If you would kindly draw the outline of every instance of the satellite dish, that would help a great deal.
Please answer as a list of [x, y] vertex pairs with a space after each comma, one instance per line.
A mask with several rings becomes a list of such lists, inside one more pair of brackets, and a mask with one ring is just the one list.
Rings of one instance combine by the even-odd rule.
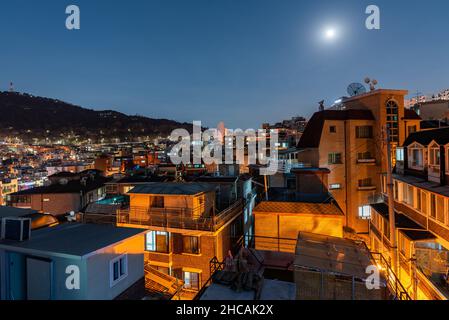
[[366, 77], [364, 80], [366, 84], [369, 84], [371, 81], [369, 77]]
[[377, 85], [378, 83], [378, 81], [374, 79], [373, 78], [372, 83], [373, 85]]
[[347, 89], [347, 92], [351, 97], [359, 95], [366, 93], [366, 90], [365, 86], [359, 83], [353, 83], [349, 85]]

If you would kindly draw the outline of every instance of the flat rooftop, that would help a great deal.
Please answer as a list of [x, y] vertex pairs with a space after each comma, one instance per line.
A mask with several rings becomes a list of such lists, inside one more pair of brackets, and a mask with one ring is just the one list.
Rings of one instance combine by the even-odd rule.
[[89, 254], [117, 243], [144, 232], [142, 229], [116, 227], [108, 225], [92, 224], [67, 223], [58, 226], [32, 231], [30, 240], [22, 242], [7, 240], [0, 240], [0, 248], [18, 252], [36, 253], [66, 257], [83, 257]]
[[[296, 300], [296, 284], [294, 283], [276, 280], [264, 279], [261, 293], [260, 300]], [[255, 300], [255, 291], [244, 291], [239, 292], [232, 290], [229, 286], [213, 283], [205, 291], [199, 300], [246, 300], [244, 301]]]
[[304, 268], [322, 272], [337, 274], [353, 277], [363, 280], [367, 278], [366, 268], [373, 264], [368, 248], [361, 243], [350, 240], [309, 233], [300, 232], [298, 236], [298, 240], [296, 248], [296, 256], [294, 264], [295, 268]]
[[165, 195], [194, 195], [203, 193], [215, 190], [216, 186], [210, 184], [202, 183], [174, 183], [169, 182], [165, 183], [152, 183], [140, 185], [135, 187], [127, 193], [134, 194], [142, 194]]
[[38, 212], [38, 211], [30, 209], [24, 209], [12, 207], [4, 206], [0, 206], [0, 219], [8, 217], [25, 217], [33, 214]]

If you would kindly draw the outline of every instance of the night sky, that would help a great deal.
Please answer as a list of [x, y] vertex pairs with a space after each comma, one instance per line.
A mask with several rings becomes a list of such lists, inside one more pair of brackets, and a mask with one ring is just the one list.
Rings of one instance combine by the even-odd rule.
[[[449, 0], [412, 1], [408, 0], [340, 1], [258, 0], [142, 0], [117, 1], [95, 0], [68, 1], [56, 0], [0, 0], [0, 33], [2, 46], [0, 52], [0, 89], [6, 91], [10, 80], [14, 81], [17, 91], [55, 98], [94, 109], [113, 109], [126, 113], [184, 121], [201, 120], [206, 126], [216, 126], [222, 119], [229, 128], [258, 128], [263, 121], [271, 123], [297, 115], [309, 116], [318, 109], [318, 101], [325, 99], [328, 104], [346, 94], [347, 85], [370, 76], [378, 79], [380, 88], [408, 89], [413, 95], [417, 90], [429, 94], [449, 87]], [[68, 31], [65, 27], [65, 7], [71, 4], [79, 5], [81, 12], [81, 31]], [[377, 4], [381, 10], [381, 30], [375, 31], [365, 29], [365, 10], [368, 4]], [[330, 26], [336, 30], [336, 38], [326, 41], [323, 35]]]

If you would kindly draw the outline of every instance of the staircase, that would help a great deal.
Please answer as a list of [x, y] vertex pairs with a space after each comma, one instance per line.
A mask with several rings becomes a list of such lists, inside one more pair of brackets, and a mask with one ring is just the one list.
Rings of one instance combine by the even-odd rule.
[[172, 296], [176, 295], [183, 287], [184, 283], [180, 280], [176, 278], [161, 272], [147, 264], [145, 266], [145, 276], [146, 282], [145, 287], [149, 290]]

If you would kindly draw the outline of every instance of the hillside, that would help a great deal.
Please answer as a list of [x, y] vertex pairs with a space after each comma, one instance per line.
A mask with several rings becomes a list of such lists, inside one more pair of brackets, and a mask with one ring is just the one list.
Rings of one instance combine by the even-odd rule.
[[82, 139], [89, 138], [96, 140], [111, 140], [117, 138], [121, 140], [134, 140], [139, 137], [145, 137], [168, 136], [173, 129], [182, 128], [191, 129], [191, 125], [170, 120], [162, 119], [155, 119], [139, 116], [131, 116], [111, 110], [97, 111], [84, 108], [58, 100], [34, 96], [24, 93], [0, 92], [0, 136], [16, 136], [26, 140], [37, 138], [43, 138], [56, 139], [77, 136]]

